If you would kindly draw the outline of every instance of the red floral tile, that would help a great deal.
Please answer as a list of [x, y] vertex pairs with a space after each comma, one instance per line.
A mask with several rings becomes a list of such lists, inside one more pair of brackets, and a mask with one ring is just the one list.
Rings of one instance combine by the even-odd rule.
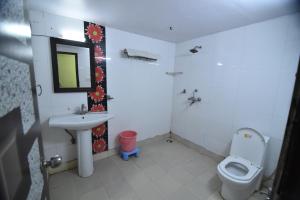
[[105, 92], [103, 88], [99, 85], [96, 87], [96, 91], [94, 92], [90, 92], [89, 95], [93, 101], [97, 103], [98, 102], [102, 101], [103, 100], [105, 96]]
[[95, 79], [97, 83], [99, 83], [103, 81], [104, 77], [105, 76], [103, 71], [101, 67], [99, 66], [98, 65], [95, 69]]
[[104, 53], [100, 46], [99, 45], [95, 45], [94, 50], [94, 54], [96, 63], [98, 64], [104, 61], [105, 60], [104, 57], [105, 59]]
[[[99, 112], [107, 110], [107, 101], [105, 97], [106, 93], [106, 78], [105, 80], [106, 72], [106, 62], [105, 58], [106, 54], [105, 49], [106, 45], [105, 36], [105, 27], [95, 24], [87, 22], [84, 22], [85, 32], [85, 37], [87, 42], [91, 44], [94, 49], [94, 53], [95, 65], [92, 67], [95, 67], [95, 72], [96, 92], [88, 92], [88, 107], [91, 112]], [[107, 122], [101, 125], [92, 129], [92, 137], [93, 153], [98, 153], [102, 152], [106, 150], [108, 145]]]
[[105, 151], [107, 143], [106, 145], [106, 143], [104, 139], [100, 139], [98, 140], [94, 140], [93, 145], [93, 150], [95, 153], [99, 153]]
[[102, 29], [99, 25], [95, 24], [91, 24], [91, 23], [87, 26], [86, 31], [86, 33], [85, 33], [93, 43], [97, 43], [101, 41], [104, 37]]
[[98, 104], [94, 104], [93, 106], [92, 104], [91, 111], [92, 112], [100, 112], [105, 111], [105, 107], [101, 104], [96, 105]]
[[105, 124], [101, 124], [101, 125], [92, 129], [92, 132], [93, 136], [99, 137], [103, 136], [106, 130], [106, 125]]

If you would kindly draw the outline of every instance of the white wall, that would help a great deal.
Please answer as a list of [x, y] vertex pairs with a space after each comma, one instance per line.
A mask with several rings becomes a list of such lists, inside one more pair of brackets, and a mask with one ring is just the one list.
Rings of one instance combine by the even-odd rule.
[[[129, 33], [106, 27], [106, 43], [107, 69], [107, 86], [108, 94], [116, 98], [108, 103], [108, 111], [116, 116], [109, 123], [109, 129], [108, 133], [109, 141], [109, 148], [115, 147], [115, 139], [118, 133], [123, 130], [130, 129], [136, 130], [139, 134], [138, 139], [140, 140], [169, 132], [171, 123], [172, 95], [172, 91], [173, 79], [164, 73], [168, 71], [173, 71], [175, 50], [174, 44], [134, 34]], [[52, 69], [50, 49], [49, 36], [62, 37], [72, 39], [83, 37], [83, 21], [57, 16], [35, 11], [31, 11], [30, 15], [33, 35], [32, 40], [33, 44], [34, 64], [37, 84], [41, 84], [43, 88], [43, 94], [38, 100], [45, 149], [46, 159], [58, 153], [62, 155], [65, 161], [76, 158], [76, 146], [71, 144], [69, 136], [62, 130], [48, 127], [48, 120], [50, 116], [75, 112], [82, 103], [87, 104], [87, 98], [86, 93], [53, 93]], [[159, 61], [155, 63], [151, 63], [143, 61], [122, 58], [120, 53], [123, 48], [133, 48], [148, 51], [160, 55]]]
[[[165, 72], [174, 70], [175, 44], [170, 43], [133, 34], [110, 28], [106, 28], [106, 43], [107, 57], [112, 59], [107, 61], [107, 73], [108, 93], [116, 99], [108, 102], [108, 110], [115, 115], [115, 118], [109, 122], [109, 145], [112, 147], [117, 134], [122, 130], [131, 129], [135, 130], [139, 133], [138, 140], [145, 139], [160, 134], [168, 133], [170, 131], [171, 121], [172, 100], [173, 78], [165, 74]], [[160, 55], [158, 62], [152, 63], [133, 59], [123, 58], [120, 55], [123, 48], [129, 48], [147, 51]]]
[[[139, 131], [139, 140], [168, 132], [171, 128], [173, 132], [200, 145], [220, 155], [227, 155], [233, 133], [240, 127], [251, 127], [272, 138], [268, 149], [267, 174], [271, 173], [276, 165], [284, 133], [299, 56], [300, 42], [300, 24], [299, 14], [283, 17], [199, 38], [185, 42], [176, 45], [176, 57], [174, 44], [106, 27], [107, 75], [108, 94], [116, 98], [108, 103], [108, 109], [110, 113], [115, 114], [115, 118], [109, 121], [109, 148], [114, 148], [116, 135], [121, 131], [127, 129], [133, 129]], [[37, 12], [31, 12], [31, 18], [33, 34], [47, 36], [32, 36], [34, 61], [37, 83], [43, 86], [43, 94], [39, 99], [40, 116], [43, 127], [43, 137], [45, 145], [46, 158], [58, 153], [68, 160], [76, 159], [76, 146], [71, 144], [68, 135], [59, 129], [49, 129], [47, 121], [50, 116], [74, 112], [83, 103], [87, 104], [86, 93], [75, 93], [57, 94], [53, 93], [52, 70], [50, 53], [49, 36], [72, 38], [73, 36], [83, 38], [83, 21]], [[161, 56], [157, 63], [151, 63], [123, 58], [120, 55], [123, 48], [133, 48], [152, 52]], [[198, 95], [202, 98], [202, 102], [189, 107], [186, 100], [194, 89], [199, 89]], [[168, 71], [173, 71], [175, 56], [175, 71], [181, 71], [185, 73], [175, 77], [173, 90], [173, 78], [164, 74]], [[202, 49], [195, 55], [188, 52], [194, 45], [202, 45]], [[187, 89], [187, 94], [179, 94], [183, 89]], [[172, 126], [170, 116], [173, 111]], [[172, 89], [173, 91], [173, 110], [172, 107]], [[222, 67], [216, 64], [223, 63]]]
[[[300, 47], [300, 13], [251, 25], [203, 37], [177, 44], [176, 49], [175, 71], [182, 71], [183, 75], [176, 76], [174, 80], [173, 117], [171, 131], [220, 155], [227, 156], [233, 133], [240, 127], [252, 127], [263, 134], [271, 137], [267, 158], [267, 174], [271, 173], [275, 167], [278, 159], [285, 129], [299, 57]], [[187, 100], [193, 89], [199, 89], [198, 95], [202, 98], [202, 102], [191, 106], [187, 106]], [[196, 45], [201, 45], [202, 49], [196, 54], [191, 55], [188, 50]], [[183, 89], [187, 89], [187, 94], [179, 94]], [[222, 62], [222, 66], [217, 65]]]

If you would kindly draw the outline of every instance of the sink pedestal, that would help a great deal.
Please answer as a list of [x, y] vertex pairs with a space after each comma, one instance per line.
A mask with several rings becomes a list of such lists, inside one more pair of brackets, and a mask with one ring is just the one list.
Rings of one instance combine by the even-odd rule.
[[79, 176], [83, 177], [87, 177], [92, 175], [94, 170], [93, 165], [92, 145], [92, 141], [91, 130], [78, 130], [77, 133], [77, 148], [78, 166], [78, 170]]

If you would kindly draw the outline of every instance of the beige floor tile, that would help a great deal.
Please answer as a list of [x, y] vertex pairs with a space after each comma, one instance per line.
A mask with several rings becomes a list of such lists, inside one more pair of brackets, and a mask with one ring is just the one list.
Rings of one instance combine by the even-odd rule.
[[211, 170], [204, 173], [193, 181], [187, 184], [187, 188], [197, 196], [203, 198], [201, 199], [206, 199], [210, 196], [217, 191], [219, 191], [221, 183], [217, 175], [214, 171]]
[[92, 191], [104, 186], [103, 182], [98, 177], [94, 176], [93, 175], [93, 179], [92, 177], [88, 178], [81, 178], [81, 180], [78, 178], [75, 182], [76, 195], [79, 196], [83, 195], [84, 194]]
[[133, 175], [140, 173], [138, 172], [142, 172], [142, 170], [135, 165], [131, 165], [133, 166], [124, 167], [120, 169], [124, 177], [126, 177], [135, 176]]
[[103, 187], [96, 189], [82, 195], [79, 199], [80, 200], [94, 200], [98, 199], [105, 200], [109, 200], [109, 197], [107, 193]]
[[106, 159], [99, 160], [95, 162], [94, 163], [94, 173], [96, 174], [101, 173], [105, 173], [110, 172], [110, 171], [113, 167], [114, 169], [118, 168], [116, 163], [112, 160], [114, 159], [108, 158], [104, 158]]
[[211, 196], [208, 196], [210, 197], [206, 200], [223, 200], [223, 199], [220, 194], [219, 191], [214, 192]]
[[140, 172], [141, 171], [143, 170], [139, 168], [135, 163], [135, 162], [128, 160], [130, 161], [125, 161], [120, 158], [114, 158], [117, 166], [120, 170], [123, 176], [125, 177], [129, 177], [134, 175]]
[[116, 166], [120, 168], [124, 168], [134, 165], [134, 161], [131, 159], [127, 160], [127, 161], [122, 159], [119, 155], [115, 155], [110, 157], [113, 162], [114, 162]]
[[67, 199], [78, 200], [78, 197], [76, 193], [76, 189], [73, 184], [68, 183], [65, 187], [51, 188], [49, 188], [50, 195], [50, 199], [55, 200], [65, 200]]
[[178, 159], [182, 162], [180, 163], [186, 163], [196, 159], [199, 155], [199, 152], [195, 151], [194, 149], [190, 149], [186, 147], [186, 149], [185, 149], [178, 154], [179, 155]]
[[169, 171], [168, 170], [168, 175], [170, 176], [181, 184], [184, 185], [194, 180], [196, 178], [190, 174], [183, 166], [177, 166], [173, 168]]
[[151, 182], [150, 178], [149, 178], [142, 172], [140, 171], [136, 173], [131, 175], [132, 176], [127, 176], [125, 177], [128, 182], [132, 188], [134, 188], [136, 191], [141, 185], [145, 185]]
[[[181, 144], [176, 141], [172, 143], [168, 143], [164, 140], [149, 142], [141, 147], [142, 151], [140, 158], [132, 158], [127, 161], [123, 160], [117, 155], [94, 162], [94, 166], [95, 170], [93, 175], [86, 178], [82, 178], [77, 175], [76, 169], [50, 176], [49, 187], [51, 199], [56, 200], [87, 200], [91, 199], [112, 200], [209, 200], [223, 200], [219, 194], [221, 183], [217, 175], [216, 170], [218, 164], [215, 160]], [[257, 193], [250, 198], [250, 200], [262, 200], [263, 198]]]
[[179, 183], [174, 179], [168, 175], [165, 175], [159, 178], [154, 181], [153, 181], [155, 185], [159, 188], [159, 190], [164, 197], [168, 197], [169, 196], [180, 188], [181, 184]]
[[49, 188], [55, 188], [62, 187], [66, 185], [74, 182], [74, 179], [76, 175], [76, 170], [75, 172], [71, 171], [65, 171], [60, 173], [52, 175], [49, 178]]
[[95, 174], [98, 178], [99, 176], [99, 180], [103, 181], [107, 184], [119, 179], [124, 179], [124, 176], [121, 170], [114, 164], [113, 164], [109, 167], [107, 167], [109, 169], [106, 169], [106, 166], [102, 168], [104, 169], [102, 170], [101, 171], [102, 166], [101, 163], [98, 163], [96, 167], [98, 168], [96, 173]]
[[152, 153], [156, 152], [155, 148], [153, 148], [151, 144], [144, 144], [144, 145], [139, 147], [142, 153], [152, 154]]
[[172, 168], [181, 164], [182, 164], [181, 156], [177, 153], [171, 152], [167, 150], [162, 150], [157, 152], [156, 152], [150, 155], [153, 160], [163, 169], [167, 171], [168, 170], [172, 169]]
[[167, 159], [163, 159], [160, 161], [158, 163], [159, 166], [166, 171], [168, 171], [177, 166], [182, 164], [182, 163], [179, 159], [175, 158], [171, 159], [169, 158]]
[[144, 174], [150, 179], [153, 180], [159, 179], [161, 177], [166, 175], [166, 171], [162, 169], [159, 165], [155, 164], [153, 165], [152, 165], [148, 167], [143, 169]]
[[136, 166], [137, 166], [141, 169], [143, 169], [155, 164], [156, 162], [151, 158], [150, 154], [141, 152], [140, 156], [137, 158], [131, 158], [134, 162]]
[[214, 169], [218, 168], [217, 167], [217, 164], [211, 159], [203, 155], [199, 154], [199, 156], [198, 156], [192, 160], [188, 162], [183, 164], [183, 167], [190, 173], [195, 177], [197, 177], [199, 176], [207, 170]]
[[159, 190], [157, 186], [152, 182], [148, 182], [148, 183], [141, 185], [139, 185], [135, 191], [138, 196], [141, 200], [166, 200], [166, 199], [163, 195]]
[[216, 187], [220, 186], [221, 182], [217, 174], [216, 170], [212, 169], [208, 169], [210, 170], [206, 170], [205, 172], [200, 175], [202, 176], [195, 178], [197, 179], [203, 184], [212, 184], [216, 186]]
[[125, 179], [118, 179], [114, 181], [105, 185], [104, 187], [106, 191], [108, 194], [109, 198], [113, 200], [118, 200], [126, 198], [124, 197], [128, 198], [132, 196], [133, 196], [134, 192], [133, 188], [130, 185]]
[[[117, 200], [141, 200], [141, 198], [134, 192], [130, 193], [128, 193], [124, 195], [121, 196], [120, 199]], [[114, 199], [109, 199], [112, 200]]]
[[191, 192], [183, 186], [179, 188], [173, 193], [168, 197], [168, 200], [202, 200], [197, 197]]

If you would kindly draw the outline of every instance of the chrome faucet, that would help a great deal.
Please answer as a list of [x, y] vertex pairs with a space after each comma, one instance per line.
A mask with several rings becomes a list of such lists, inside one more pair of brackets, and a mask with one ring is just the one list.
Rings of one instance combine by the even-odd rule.
[[193, 93], [192, 97], [189, 97], [188, 100], [190, 104], [190, 106], [197, 102], [200, 102], [201, 100], [201, 98], [199, 97], [195, 97], [195, 93], [199, 91], [196, 89], [193, 91]]
[[84, 105], [86, 104], [81, 104], [80, 115], [83, 115], [89, 112], [86, 106]]
[[201, 100], [201, 98], [197, 97], [199, 98], [194, 97], [191, 97], [187, 99], [190, 101], [190, 106], [197, 102], [200, 102]]

